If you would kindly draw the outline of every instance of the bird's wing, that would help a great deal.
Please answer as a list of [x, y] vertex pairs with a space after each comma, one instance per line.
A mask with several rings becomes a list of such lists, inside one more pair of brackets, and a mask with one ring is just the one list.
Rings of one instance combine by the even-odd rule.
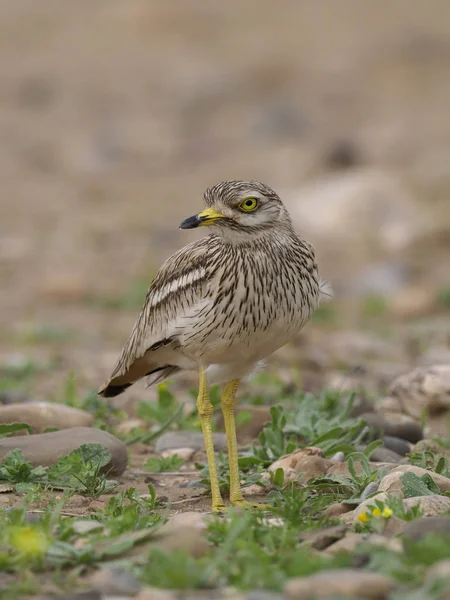
[[140, 378], [151, 374], [150, 381], [160, 380], [161, 376], [153, 377], [153, 375], [164, 375], [164, 369], [170, 369], [172, 373], [175, 367], [164, 362], [162, 350], [170, 344], [175, 345], [177, 336], [183, 334], [183, 321], [191, 316], [196, 307], [201, 308], [207, 300], [211, 282], [220, 253], [215, 247], [217, 243], [212, 235], [186, 246], [169, 258], [162, 266], [150, 286], [142, 309], [109, 379], [100, 389], [98, 393], [106, 397], [118, 395]]

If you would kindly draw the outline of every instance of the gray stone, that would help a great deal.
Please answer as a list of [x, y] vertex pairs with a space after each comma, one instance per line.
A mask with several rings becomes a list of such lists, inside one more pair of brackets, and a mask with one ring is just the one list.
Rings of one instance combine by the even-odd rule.
[[308, 532], [302, 536], [302, 540], [316, 550], [323, 550], [332, 544], [344, 537], [347, 531], [347, 525], [336, 525], [338, 526], [327, 527], [316, 531]]
[[138, 580], [128, 571], [119, 567], [105, 567], [97, 571], [90, 577], [89, 582], [93, 588], [107, 595], [116, 595], [133, 596], [139, 592], [142, 586]]
[[284, 591], [288, 598], [292, 600], [309, 600], [313, 598], [326, 598], [332, 596], [342, 596], [346, 598], [355, 598], [367, 600], [384, 600], [394, 587], [393, 581], [383, 575], [354, 569], [341, 569], [324, 571], [308, 577], [299, 577], [289, 580], [285, 586]]
[[17, 390], [5, 390], [0, 393], [0, 405], [5, 405], [16, 404], [28, 402], [32, 399], [25, 393]]
[[340, 451], [336, 453], [331, 457], [331, 460], [334, 460], [338, 462], [344, 462], [345, 458], [345, 456], [344, 452]]
[[423, 438], [423, 432], [421, 427], [417, 424], [413, 422], [399, 422], [393, 423], [380, 414], [375, 412], [371, 412], [360, 415], [360, 416], [374, 431], [374, 439], [386, 436], [397, 437], [412, 443], [415, 443]]
[[364, 499], [368, 498], [370, 496], [378, 491], [379, 486], [378, 484], [374, 482], [370, 482], [366, 487], [361, 494], [361, 498]]
[[398, 455], [402, 456], [406, 456], [411, 450], [411, 445], [403, 439], [397, 437], [385, 435], [383, 441], [385, 448], [392, 451]]
[[30, 401], [22, 404], [12, 404], [0, 406], [0, 423], [9, 423], [20, 422], [28, 424], [31, 428], [33, 433], [41, 433], [50, 428], [65, 429], [76, 427], [87, 427], [93, 425], [95, 417], [86, 411], [82, 410], [59, 403], [54, 403]]
[[[159, 453], [165, 450], [180, 448], [190, 448], [196, 450], [204, 450], [204, 440], [202, 432], [192, 431], [178, 431], [174, 432], [166, 432], [158, 439], [155, 445], [155, 451]], [[226, 435], [223, 433], [214, 433], [213, 436], [215, 450], [221, 450], [223, 451], [227, 449]]]
[[381, 446], [374, 450], [369, 459], [374, 462], [380, 462], [398, 464], [400, 463], [403, 457], [395, 452], [385, 447]]
[[423, 539], [426, 535], [431, 534], [442, 535], [440, 536], [450, 537], [450, 515], [439, 516], [424, 518], [420, 518], [408, 523], [405, 528], [403, 534], [403, 539], [408, 539], [416, 541]]
[[84, 444], [103, 444], [111, 453], [111, 461], [101, 469], [112, 476], [119, 475], [123, 473], [127, 465], [128, 459], [127, 447], [119, 440], [107, 432], [91, 428], [77, 427], [70, 429], [26, 436], [4, 438], [0, 439], [0, 459], [5, 458], [10, 451], [17, 448], [21, 450], [25, 460], [29, 461], [35, 466], [41, 465], [46, 466], [54, 464], [62, 457], [67, 455]]

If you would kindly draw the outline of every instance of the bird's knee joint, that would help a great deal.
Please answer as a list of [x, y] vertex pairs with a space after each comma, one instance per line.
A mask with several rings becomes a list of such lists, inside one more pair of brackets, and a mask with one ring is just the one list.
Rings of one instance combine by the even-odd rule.
[[202, 403], [198, 403], [197, 405], [197, 409], [198, 413], [201, 418], [211, 418], [213, 414], [213, 406], [210, 402], [206, 405]]

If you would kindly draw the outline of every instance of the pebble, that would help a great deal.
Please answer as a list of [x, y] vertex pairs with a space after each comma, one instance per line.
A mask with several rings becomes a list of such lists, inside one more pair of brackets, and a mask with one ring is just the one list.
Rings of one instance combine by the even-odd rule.
[[450, 492], [450, 479], [441, 475], [414, 465], [398, 465], [391, 470], [388, 474], [384, 476], [379, 485], [379, 491], [383, 492], [401, 494], [404, 485], [401, 479], [405, 473], [413, 473], [419, 477], [424, 475], [428, 475], [431, 477], [442, 493]]
[[416, 541], [423, 539], [426, 535], [433, 534], [450, 537], [450, 515], [439, 516], [424, 518], [420, 518], [408, 523], [407, 524], [403, 532], [403, 539], [408, 539]]
[[413, 447], [412, 452], [415, 453], [420, 453], [431, 452], [436, 460], [439, 460], [439, 458], [443, 457], [450, 461], [450, 449], [440, 445], [439, 443], [434, 440], [430, 439], [425, 439], [420, 441]]
[[374, 462], [382, 462], [395, 464], [399, 464], [403, 457], [395, 452], [385, 447], [381, 446], [373, 451], [369, 459]]
[[340, 516], [350, 512], [353, 510], [353, 506], [349, 504], [339, 502], [331, 505], [325, 509], [324, 514], [327, 518], [331, 519], [336, 518]]
[[374, 482], [370, 482], [366, 487], [361, 494], [361, 499], [365, 499], [367, 498], [378, 491], [379, 486], [380, 485]]
[[5, 390], [0, 393], [0, 405], [5, 405], [16, 404], [28, 402], [32, 399], [27, 395], [27, 394], [21, 391], [15, 390]]
[[324, 571], [308, 577], [298, 577], [290, 580], [285, 584], [284, 592], [290, 600], [309, 600], [313, 598], [326, 598], [332, 596], [338, 596], [348, 598], [356, 598], [366, 600], [384, 600], [394, 587], [394, 583], [388, 578], [383, 575], [354, 569], [338, 569], [334, 570]]
[[279, 468], [282, 468], [285, 474], [293, 471], [297, 475], [301, 474], [299, 482], [305, 482], [312, 478], [324, 475], [333, 463], [329, 460], [324, 458], [323, 452], [320, 448], [312, 447], [300, 449], [282, 457], [276, 461], [269, 467], [269, 471], [274, 472]]
[[389, 550], [397, 552], [402, 552], [403, 548], [401, 541], [395, 538], [388, 538], [382, 535], [376, 534], [371, 534], [349, 533], [344, 537], [331, 545], [326, 549], [326, 553], [332, 555], [342, 551], [353, 554], [360, 544], [369, 544], [375, 546], [382, 546]]
[[172, 456], [176, 456], [183, 460], [187, 462], [192, 459], [196, 452], [196, 450], [191, 448], [175, 448], [171, 449], [165, 450], [160, 453], [163, 458], [167, 458]]
[[137, 429], [141, 429], [145, 430], [148, 429], [148, 426], [144, 420], [137, 418], [131, 418], [123, 421], [116, 426], [115, 431], [118, 435], [125, 436], [132, 432], [133, 430]]
[[302, 541], [304, 542], [316, 550], [320, 551], [325, 549], [344, 537], [348, 529], [346, 525], [335, 525], [337, 526], [327, 527], [316, 531], [308, 532], [302, 536]]
[[345, 459], [345, 455], [344, 452], [340, 451], [339, 451], [332, 456], [331, 459], [332, 460], [343, 463]]
[[411, 451], [412, 445], [406, 441], [400, 438], [392, 436], [385, 435], [383, 441], [384, 447], [403, 457]]
[[419, 419], [423, 413], [424, 409], [428, 410], [430, 414], [435, 414], [441, 411], [450, 409], [450, 365], [438, 364], [426, 367], [419, 367], [397, 378], [391, 385], [388, 391], [390, 396], [396, 399], [398, 403], [400, 411], [413, 416]]
[[[180, 448], [189, 448], [197, 451], [204, 450], [204, 441], [202, 432], [192, 431], [178, 431], [174, 432], [167, 432], [158, 438], [155, 445], [155, 452], [160, 453], [166, 450]], [[227, 451], [227, 442], [225, 433], [214, 433], [213, 436], [214, 446], [216, 451], [222, 450], [223, 451]]]
[[370, 427], [374, 429], [374, 439], [386, 436], [396, 437], [414, 443], [423, 438], [423, 431], [419, 424], [412, 421], [406, 422], [391, 422], [384, 416], [376, 412], [369, 412], [361, 415], [361, 417]]
[[175, 592], [158, 588], [150, 587], [145, 587], [135, 596], [134, 600], [175, 600], [178, 598], [178, 594]]
[[55, 464], [59, 458], [67, 455], [77, 448], [84, 444], [103, 444], [111, 453], [111, 461], [103, 467], [102, 471], [106, 472], [111, 476], [121, 475], [127, 466], [128, 454], [126, 446], [119, 440], [107, 432], [92, 428], [76, 427], [71, 429], [33, 435], [0, 439], [0, 459], [5, 457], [10, 451], [16, 448], [21, 450], [25, 460], [29, 461], [35, 466], [39, 465], [46, 466]]
[[160, 531], [164, 533], [176, 533], [178, 527], [183, 526], [187, 526], [199, 529], [204, 529], [207, 525], [206, 519], [210, 516], [210, 513], [206, 512], [186, 511], [188, 512], [181, 512], [173, 515], [163, 526]]
[[126, 596], [133, 596], [139, 592], [142, 586], [136, 578], [126, 569], [118, 567], [104, 567], [94, 572], [94, 573], [89, 579], [90, 585], [95, 589], [100, 591], [103, 595], [117, 596], [121, 595]]
[[38, 434], [49, 428], [66, 429], [74, 427], [88, 427], [93, 425], [95, 417], [86, 411], [58, 403], [39, 402], [31, 401], [17, 405], [18, 404], [12, 404], [0, 406], [0, 423], [10, 423], [19, 422], [28, 424], [32, 429], [33, 433]]

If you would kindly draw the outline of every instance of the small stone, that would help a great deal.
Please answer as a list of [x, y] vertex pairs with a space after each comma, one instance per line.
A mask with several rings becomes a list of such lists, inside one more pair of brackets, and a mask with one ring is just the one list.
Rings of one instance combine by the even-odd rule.
[[404, 456], [410, 452], [412, 448], [412, 445], [404, 440], [403, 439], [392, 436], [385, 435], [383, 441], [385, 448], [386, 448], [396, 453], [397, 455]]
[[93, 589], [88, 590], [66, 594], [62, 596], [52, 597], [56, 600], [103, 600], [103, 595], [99, 590]]
[[425, 408], [430, 414], [434, 414], [450, 409], [450, 365], [445, 365], [439, 364], [427, 367], [419, 367], [410, 372], [399, 377], [390, 385], [389, 394], [397, 400], [401, 408], [401, 412], [420, 418]]
[[33, 433], [41, 433], [47, 428], [67, 429], [75, 427], [88, 427], [94, 424], [94, 416], [85, 411], [58, 403], [36, 402], [27, 402], [19, 405], [15, 404], [0, 406], [0, 423], [10, 423], [19, 422], [28, 424], [32, 429]]
[[186, 462], [192, 459], [196, 452], [193, 448], [174, 448], [173, 449], [169, 449], [161, 452], [161, 457], [168, 458], [172, 456], [176, 456], [185, 461]]
[[393, 539], [377, 534], [369, 534], [349, 533], [343, 538], [335, 542], [326, 549], [326, 553], [332, 555], [342, 551], [354, 554], [359, 545], [364, 544], [369, 544], [375, 546], [382, 546], [389, 550], [396, 552], [402, 552], [403, 549], [401, 541], [397, 539]]
[[422, 453], [429, 452], [434, 456], [435, 460], [439, 460], [441, 457], [445, 458], [450, 461], [450, 448], [447, 448], [439, 444], [437, 441], [429, 439], [425, 439], [418, 442], [412, 449], [412, 453]]
[[288, 598], [292, 600], [308, 600], [312, 598], [324, 598], [332, 596], [341, 596], [347, 598], [357, 598], [366, 600], [384, 600], [394, 587], [394, 583], [389, 579], [381, 574], [351, 569], [340, 569], [336, 570], [323, 571], [308, 577], [299, 577], [289, 580], [285, 586], [284, 591]]
[[362, 513], [367, 512], [371, 512], [376, 506], [376, 501], [386, 502], [388, 495], [384, 492], [378, 492], [375, 496], [366, 499], [357, 506], [353, 512], [352, 517], [354, 522], [358, 522], [358, 516]]
[[437, 516], [450, 510], [450, 497], [438, 495], [428, 495], [418, 497], [406, 498], [403, 502], [405, 509], [408, 510], [417, 505], [424, 511], [422, 517], [426, 518]]
[[115, 431], [118, 435], [125, 436], [129, 434], [136, 429], [148, 429], [148, 426], [144, 420], [137, 418], [130, 418], [120, 423], [116, 426]]
[[423, 438], [423, 432], [421, 427], [416, 423], [410, 421], [406, 422], [390, 422], [385, 416], [375, 412], [361, 414], [361, 418], [366, 422], [368, 426], [374, 429], [374, 439], [386, 436], [396, 437], [415, 443]]
[[103, 529], [103, 525], [97, 521], [93, 520], [79, 520], [73, 522], [72, 527], [74, 532], [80, 535], [83, 535], [90, 532], [95, 530], [99, 530]]
[[408, 539], [416, 541], [419, 541], [429, 534], [435, 534], [441, 536], [450, 537], [450, 516], [446, 515], [439, 516], [424, 518], [420, 518], [408, 523], [405, 528], [403, 534], [403, 539]]
[[337, 526], [327, 527], [316, 531], [308, 532], [302, 536], [302, 541], [309, 545], [316, 550], [320, 551], [325, 549], [344, 537], [347, 531], [347, 525], [335, 525]]
[[426, 577], [426, 581], [428, 582], [445, 579], [450, 582], [450, 559], [443, 559], [434, 564], [428, 571]]
[[121, 595], [126, 596], [133, 596], [139, 592], [142, 586], [139, 582], [129, 571], [119, 567], [102, 567], [89, 578], [89, 582], [93, 587], [95, 589], [103, 593], [104, 595], [117, 596]]
[[332, 460], [343, 463], [345, 459], [345, 455], [344, 452], [340, 451], [339, 451], [332, 456], [331, 459]]
[[361, 494], [361, 499], [365, 499], [374, 494], [378, 491], [379, 487], [379, 485], [378, 484], [374, 482], [370, 482], [366, 487]]
[[[202, 432], [190, 431], [176, 431], [172, 432], [166, 432], [156, 441], [155, 450], [158, 454], [168, 449], [185, 448], [189, 448], [198, 451], [204, 450], [204, 440]], [[226, 435], [223, 433], [214, 433], [213, 436], [214, 446], [216, 451], [220, 450], [225, 451], [227, 450], [227, 444]]]
[[281, 467], [285, 473], [288, 470], [294, 471], [297, 475], [301, 474], [299, 482], [305, 482], [312, 478], [324, 475], [333, 463], [331, 461], [324, 458], [323, 452], [320, 448], [310, 447], [296, 450], [290, 454], [284, 456], [277, 460], [269, 467], [269, 471], [274, 472]]
[[327, 518], [331, 519], [336, 518], [352, 511], [353, 507], [349, 504], [339, 502], [331, 505], [325, 509], [324, 513]]
[[391, 450], [385, 447], [381, 446], [373, 451], [369, 459], [374, 462], [382, 462], [395, 464], [399, 464], [403, 457]]
[[111, 476], [119, 475], [123, 473], [127, 465], [128, 459], [127, 447], [119, 440], [107, 432], [92, 428], [76, 427], [70, 429], [26, 436], [0, 439], [0, 459], [4, 458], [10, 451], [17, 448], [21, 450], [25, 460], [29, 461], [35, 466], [48, 466], [56, 463], [58, 459], [69, 454], [74, 450], [84, 444], [103, 444], [111, 453], [111, 461], [101, 469]]
[[195, 558], [199, 558], [207, 553], [209, 549], [209, 544], [203, 529], [196, 524], [195, 526], [178, 524], [177, 526], [171, 525], [170, 521], [155, 533], [151, 542], [148, 546], [150, 548], [154, 547], [163, 549], [170, 552], [177, 550], [184, 550], [189, 554]]
[[405, 473], [413, 473], [419, 477], [426, 475], [431, 477], [442, 493], [450, 492], [450, 479], [441, 475], [414, 465], [398, 465], [391, 470], [388, 474], [384, 476], [379, 485], [379, 492], [395, 493], [397, 495], [401, 495], [404, 485], [401, 479]]
[[21, 403], [29, 402], [31, 399], [26, 393], [16, 390], [5, 390], [0, 393], [0, 405], [20, 404]]
[[181, 512], [173, 515], [163, 526], [159, 531], [165, 534], [170, 533], [176, 533], [177, 528], [187, 526], [199, 529], [204, 529], [207, 525], [206, 518], [210, 516], [210, 513], [202, 512], [189, 511], [187, 512]]
[[177, 592], [151, 587], [145, 587], [135, 596], [134, 600], [177, 600], [178, 596]]

